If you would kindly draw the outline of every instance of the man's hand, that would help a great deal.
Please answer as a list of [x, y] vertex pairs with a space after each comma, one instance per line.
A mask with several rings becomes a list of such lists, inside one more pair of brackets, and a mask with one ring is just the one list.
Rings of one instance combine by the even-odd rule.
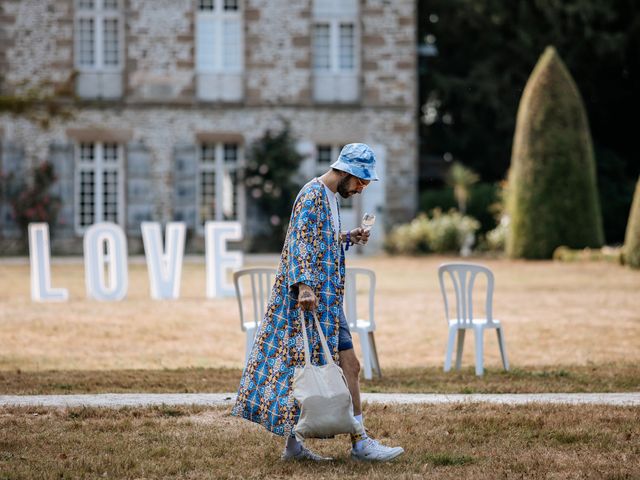
[[301, 283], [297, 285], [299, 286], [298, 295], [298, 304], [303, 310], [308, 311], [314, 310], [317, 306], [318, 301], [311, 287], [305, 284]]
[[362, 245], [366, 245], [369, 239], [370, 235], [370, 231], [366, 231], [361, 227], [357, 227], [359, 228], [354, 229], [350, 232], [350, 236], [352, 243]]

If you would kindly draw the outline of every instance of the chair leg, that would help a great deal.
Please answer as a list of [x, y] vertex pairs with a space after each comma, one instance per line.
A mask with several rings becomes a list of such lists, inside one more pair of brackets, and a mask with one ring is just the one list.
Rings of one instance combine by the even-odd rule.
[[246, 331], [246, 336], [245, 357], [245, 364], [246, 364], [249, 358], [250, 353], [253, 346], [256, 329], [254, 328], [248, 328]]
[[382, 377], [381, 372], [377, 351], [374, 334], [373, 332], [368, 332], [369, 343], [371, 350], [371, 356], [373, 369], [380, 379]]
[[463, 352], [465, 335], [466, 329], [459, 329], [457, 336], [457, 342], [456, 365], [456, 371], [460, 371], [461, 367], [461, 363]]
[[362, 331], [357, 333], [360, 338], [361, 348], [363, 356], [364, 375], [365, 379], [370, 380], [372, 379], [372, 364], [370, 348], [368, 337], [367, 333]]
[[475, 340], [475, 348], [476, 364], [475, 368], [477, 376], [482, 376], [484, 372], [483, 363], [483, 338], [484, 328], [474, 328]]
[[507, 371], [509, 370], [509, 365], [506, 352], [506, 348], [504, 338], [504, 333], [501, 326], [495, 329], [496, 330], [501, 357], [504, 369]]
[[444, 371], [446, 372], [450, 371], [451, 367], [454, 344], [456, 337], [457, 330], [457, 326], [449, 326], [449, 334], [446, 353], [445, 360]]

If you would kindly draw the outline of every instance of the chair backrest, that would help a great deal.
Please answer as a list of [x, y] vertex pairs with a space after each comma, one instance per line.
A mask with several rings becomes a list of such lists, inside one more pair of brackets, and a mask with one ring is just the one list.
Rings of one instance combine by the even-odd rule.
[[[247, 331], [245, 324], [250, 323], [258, 324], [263, 320], [271, 291], [275, 278], [276, 272], [276, 268], [248, 268], [235, 271], [233, 275], [234, 286], [239, 308], [241, 327], [243, 331]], [[243, 297], [246, 290], [246, 286], [251, 296], [251, 302], [252, 308], [250, 312], [245, 312]], [[251, 312], [251, 317], [244, 317]]]
[[368, 302], [369, 320], [372, 327], [375, 327], [374, 304], [376, 281], [375, 271], [363, 268], [350, 267], [346, 268], [345, 285], [345, 316], [350, 327], [354, 327], [358, 317], [358, 304], [357, 300], [358, 286], [362, 286], [363, 281], [367, 281], [366, 285], [368, 296]]
[[478, 274], [482, 274], [486, 275], [487, 282], [485, 312], [486, 318], [488, 322], [492, 322], [492, 299], [494, 284], [494, 276], [490, 269], [481, 265], [466, 263], [449, 263], [440, 265], [438, 272], [440, 286], [444, 301], [446, 318], [447, 322], [452, 319], [450, 315], [449, 306], [445, 284], [445, 272], [449, 275], [452, 281], [454, 287], [456, 300], [456, 315], [454, 318], [458, 323], [469, 324], [473, 321], [473, 291], [476, 278]]

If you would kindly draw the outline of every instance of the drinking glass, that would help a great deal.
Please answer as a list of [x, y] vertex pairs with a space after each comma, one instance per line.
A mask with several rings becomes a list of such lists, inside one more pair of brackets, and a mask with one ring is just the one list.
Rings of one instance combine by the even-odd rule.
[[[369, 232], [372, 228], [375, 222], [375, 218], [376, 218], [374, 214], [366, 213], [364, 213], [362, 220], [361, 227], [365, 232]], [[364, 245], [365, 244], [361, 241], [356, 244], [360, 245]]]

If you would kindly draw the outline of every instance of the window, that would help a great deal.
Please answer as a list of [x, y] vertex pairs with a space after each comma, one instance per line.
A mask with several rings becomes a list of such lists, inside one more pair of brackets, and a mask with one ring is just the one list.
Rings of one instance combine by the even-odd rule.
[[196, 18], [196, 30], [195, 53], [197, 74], [196, 79], [197, 96], [202, 100], [215, 101], [240, 101], [243, 96], [244, 45], [242, 16], [240, 0], [199, 0]]
[[359, 44], [358, 4], [357, 0], [314, 0], [313, 5], [312, 50], [313, 60], [314, 88], [314, 100], [321, 102], [356, 102], [359, 97], [359, 58], [358, 54]]
[[241, 72], [243, 68], [243, 52], [242, 19], [238, 1], [226, 0], [200, 0], [198, 6], [196, 33], [196, 65], [198, 72]]
[[122, 62], [122, 40], [123, 36], [121, 12], [119, 4], [121, 0], [78, 0], [76, 4], [76, 66], [82, 71], [90, 71], [121, 70]]
[[355, 69], [355, 27], [354, 23], [343, 23], [336, 20], [314, 24], [313, 46], [314, 62], [314, 69], [319, 72], [346, 73], [352, 73]]
[[80, 98], [90, 98], [116, 99], [122, 97], [123, 87], [122, 81], [124, 41], [123, 21], [121, 9], [122, 0], [76, 0], [75, 19], [75, 63], [78, 73], [76, 80], [76, 92]]
[[76, 173], [76, 231], [81, 235], [87, 227], [95, 223], [103, 221], [113, 222], [122, 225], [124, 216], [124, 208], [123, 150], [122, 145], [115, 143], [84, 143], [77, 144], [76, 153], [76, 160], [77, 164]]
[[205, 143], [200, 145], [199, 152], [198, 199], [198, 223], [201, 229], [205, 222], [211, 220], [221, 221], [226, 220], [240, 220], [238, 172], [240, 161], [241, 150], [238, 144], [228, 143]]
[[[320, 144], [316, 146], [315, 164], [316, 162], [316, 175], [319, 176], [323, 174], [330, 169], [330, 165], [338, 159], [342, 146], [343, 145], [324, 145]], [[345, 199], [338, 195], [339, 202], [341, 210], [349, 209], [353, 208], [353, 197]]]

